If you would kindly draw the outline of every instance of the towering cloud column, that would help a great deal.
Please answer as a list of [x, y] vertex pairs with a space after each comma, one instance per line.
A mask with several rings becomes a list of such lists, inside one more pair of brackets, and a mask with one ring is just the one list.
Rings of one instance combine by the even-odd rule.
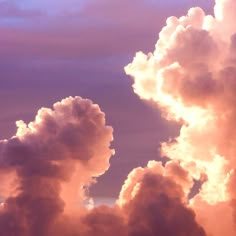
[[[8, 140], [2, 140], [0, 143], [0, 159], [1, 185], [6, 184], [3, 192], [1, 192], [3, 200], [0, 211], [0, 235], [29, 236], [40, 236], [55, 235], [52, 231], [56, 222], [60, 221], [62, 216], [66, 214], [73, 214], [72, 210], [76, 211], [81, 213], [83, 202], [86, 197], [85, 188], [94, 182], [94, 178], [104, 173], [109, 167], [109, 159], [114, 152], [109, 148], [112, 138], [112, 128], [105, 125], [105, 117], [97, 105], [92, 104], [91, 100], [86, 100], [79, 97], [69, 97], [53, 105], [53, 109], [41, 108], [35, 118], [35, 120], [27, 125], [22, 121], [17, 122], [18, 129], [16, 135]], [[4, 183], [4, 176], [11, 176], [13, 181]]]
[[[236, 55], [236, 29], [235, 25], [236, 17], [236, 4], [234, 0], [217, 0], [215, 6], [215, 16], [206, 15], [201, 8], [193, 8], [189, 10], [187, 15], [179, 18], [173, 17], [168, 18], [166, 25], [160, 33], [154, 52], [146, 55], [141, 52], [137, 53], [132, 63], [125, 67], [126, 73], [132, 76], [134, 82], [133, 86], [134, 90], [142, 99], [151, 100], [157, 103], [165, 118], [177, 121], [182, 124], [179, 137], [163, 144], [161, 150], [164, 155], [177, 162], [194, 179], [202, 182], [200, 193], [190, 200], [190, 206], [196, 211], [198, 220], [203, 224], [210, 235], [219, 236], [223, 234], [235, 236], [234, 214], [235, 208], [235, 190], [234, 185], [236, 161], [236, 128], [235, 124], [236, 114], [235, 102], [236, 98]], [[220, 215], [225, 215], [220, 224]]]

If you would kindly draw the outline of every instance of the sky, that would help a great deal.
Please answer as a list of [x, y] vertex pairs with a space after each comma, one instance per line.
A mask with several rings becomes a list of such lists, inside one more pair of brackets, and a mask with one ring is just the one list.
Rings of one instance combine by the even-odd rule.
[[[2, 182], [0, 193], [2, 204], [0, 211], [0, 233], [7, 235], [21, 236], [74, 235], [111, 235], [119, 230], [121, 236], [158, 235], [162, 236], [177, 235], [206, 236], [235, 235], [235, 161], [234, 106], [236, 31], [234, 24], [236, 7], [234, 0], [145, 0], [128, 1], [122, 0], [60, 0], [56, 1], [16, 0], [0, 0], [0, 106], [2, 111], [0, 115], [0, 174]], [[222, 215], [221, 224], [216, 224]]]

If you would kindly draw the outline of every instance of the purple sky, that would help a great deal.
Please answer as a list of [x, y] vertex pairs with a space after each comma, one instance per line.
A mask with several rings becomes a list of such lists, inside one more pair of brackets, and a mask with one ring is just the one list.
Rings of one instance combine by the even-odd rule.
[[99, 179], [97, 185], [92, 188], [92, 195], [99, 197], [116, 197], [124, 180], [129, 172], [135, 167], [146, 164], [148, 160], [158, 159], [158, 146], [161, 141], [177, 134], [178, 129], [174, 124], [170, 124], [160, 118], [159, 113], [143, 102], [132, 92], [132, 80], [126, 76], [123, 69], [132, 59], [136, 52], [140, 50], [146, 52], [153, 51], [153, 47], [158, 37], [158, 33], [165, 23], [167, 17], [173, 15], [177, 16], [184, 15], [191, 6], [200, 6], [207, 12], [213, 6], [213, 1], [203, 0], [164, 0], [133, 1], [117, 0], [90, 0], [86, 1], [76, 0], [54, 0], [48, 1], [24, 0], [0, 1], [0, 70], [1, 74], [0, 85], [0, 104], [1, 110], [0, 121], [1, 139], [8, 138], [15, 133], [15, 121], [21, 119], [27, 122], [33, 119], [38, 109], [43, 106], [48, 107], [65, 97], [78, 95], [92, 100], [99, 105], [106, 115], [108, 124], [114, 128], [114, 139], [113, 146], [116, 150], [116, 154], [111, 161], [111, 166], [107, 173]]

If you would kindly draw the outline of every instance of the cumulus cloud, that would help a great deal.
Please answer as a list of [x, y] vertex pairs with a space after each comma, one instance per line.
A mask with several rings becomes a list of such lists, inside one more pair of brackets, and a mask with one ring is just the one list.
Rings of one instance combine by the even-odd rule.
[[[41, 108], [36, 115], [35, 120], [27, 124], [22, 121], [17, 121], [17, 134], [8, 140], [0, 140], [0, 170], [2, 186], [1, 191], [2, 203], [0, 207], [0, 235], [31, 236], [42, 236], [57, 235], [61, 236], [80, 235], [87, 236], [98, 235], [109, 236], [118, 232], [122, 236], [147, 235], [183, 235], [206, 236], [205, 231], [196, 221], [194, 211], [187, 205], [188, 201], [187, 196], [193, 184], [189, 174], [178, 162], [170, 161], [164, 167], [160, 162], [150, 161], [145, 168], [138, 167], [130, 173], [122, 188], [119, 198], [113, 207], [103, 205], [98, 207], [93, 206], [87, 191], [90, 185], [95, 182], [95, 178], [105, 172], [109, 167], [109, 160], [114, 151], [109, 147], [112, 140], [112, 128], [105, 125], [105, 117], [97, 105], [88, 100], [77, 97], [70, 97], [54, 104], [52, 109], [46, 108]], [[86, 201], [90, 203], [90, 207], [86, 207]]]
[[[191, 207], [195, 210], [198, 219], [205, 228], [209, 235], [235, 235], [234, 221], [235, 217], [235, 192], [232, 186], [235, 169], [235, 120], [236, 114], [235, 105], [235, 77], [236, 73], [235, 56], [235, 14], [236, 6], [234, 0], [216, 0], [214, 11], [214, 15], [206, 15], [201, 8], [193, 8], [189, 10], [187, 15], [179, 18], [173, 16], [167, 19], [166, 25], [161, 31], [153, 53], [146, 55], [141, 52], [137, 53], [132, 63], [125, 67], [126, 73], [132, 76], [134, 81], [133, 87], [135, 92], [143, 99], [155, 101], [163, 112], [163, 116], [171, 120], [179, 121], [182, 125], [179, 136], [174, 140], [162, 144], [161, 152], [172, 160], [178, 161], [193, 179], [199, 180], [202, 184], [200, 191], [190, 202]], [[215, 227], [217, 220], [216, 213], [227, 216], [220, 226]]]
[[[26, 124], [22, 121], [17, 122], [18, 129], [15, 136], [8, 140], [2, 140], [0, 143], [0, 171], [2, 175], [7, 174], [13, 174], [13, 182], [6, 185], [12, 189], [2, 196], [4, 199], [0, 213], [0, 230], [2, 235], [50, 235], [50, 229], [57, 217], [66, 212], [70, 212], [72, 203], [74, 208], [81, 208], [86, 197], [86, 187], [94, 182], [94, 178], [105, 172], [109, 167], [109, 159], [114, 152], [109, 147], [112, 140], [112, 128], [105, 125], [105, 118], [98, 106], [93, 104], [90, 100], [86, 100], [79, 97], [69, 97], [53, 105], [53, 109], [41, 108], [38, 112], [33, 122]], [[3, 186], [5, 178], [1, 179]]]
[[[194, 212], [187, 206], [184, 192], [181, 186], [181, 181], [173, 181], [174, 171], [172, 175], [160, 162], [152, 161], [144, 168], [139, 167], [133, 170], [129, 175], [123, 186], [118, 200], [116, 204], [112, 209], [105, 206], [101, 206], [90, 211], [86, 215], [81, 221], [84, 234], [89, 236], [95, 235], [111, 235], [119, 232], [119, 235], [124, 236], [129, 236], [144, 235], [151, 236], [158, 235], [162, 236], [173, 235], [179, 236], [184, 235], [203, 236], [207, 235], [204, 230], [196, 221]], [[179, 173], [177, 170], [175, 174]]]

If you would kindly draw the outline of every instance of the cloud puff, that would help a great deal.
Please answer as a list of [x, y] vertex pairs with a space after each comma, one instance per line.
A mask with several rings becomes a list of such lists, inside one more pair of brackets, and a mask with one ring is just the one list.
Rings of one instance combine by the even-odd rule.
[[[204, 236], [206, 235], [204, 229], [196, 222], [194, 212], [187, 206], [184, 192], [181, 186], [181, 181], [174, 182], [172, 174], [167, 169], [169, 168], [164, 168], [160, 162], [150, 161], [147, 167], [134, 169], [129, 175], [122, 188], [121, 193], [116, 205], [112, 208], [110, 208], [103, 206], [90, 210], [82, 220], [83, 235], [110, 235], [115, 234], [118, 229], [119, 235], [123, 236], [146, 235], [151, 236], [158, 235], [162, 236], [171, 235], [185, 235]], [[176, 165], [178, 164], [170, 162], [169, 165]], [[180, 173], [177, 170], [175, 174]]]

